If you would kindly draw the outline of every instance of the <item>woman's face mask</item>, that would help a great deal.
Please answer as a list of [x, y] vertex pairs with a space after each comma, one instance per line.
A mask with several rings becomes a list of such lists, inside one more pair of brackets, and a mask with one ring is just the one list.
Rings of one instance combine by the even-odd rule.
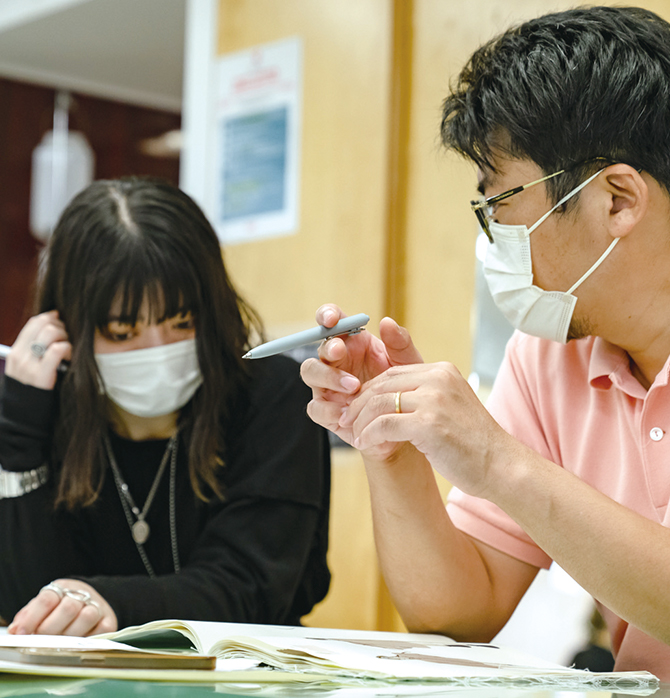
[[149, 348], [102, 354], [96, 353], [95, 358], [103, 384], [105, 394], [117, 405], [129, 413], [141, 417], [156, 417], [172, 413], [182, 408], [192, 397], [202, 383], [202, 377], [198, 363], [195, 338]]
[[599, 267], [620, 239], [615, 238], [604, 253], [588, 271], [567, 292], [546, 291], [533, 284], [532, 264], [530, 244], [530, 234], [550, 215], [602, 172], [602, 169], [569, 193], [529, 228], [524, 225], [504, 225], [490, 220], [488, 226], [494, 243], [488, 245], [483, 267], [484, 274], [494, 302], [513, 327], [531, 335], [566, 343], [569, 329], [577, 299], [572, 293]]

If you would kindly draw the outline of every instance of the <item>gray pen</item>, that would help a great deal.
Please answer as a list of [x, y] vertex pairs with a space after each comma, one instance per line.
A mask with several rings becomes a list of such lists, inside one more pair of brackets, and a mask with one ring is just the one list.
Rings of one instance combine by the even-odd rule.
[[370, 318], [363, 313], [341, 319], [334, 327], [330, 328], [319, 326], [262, 344], [247, 352], [242, 358], [250, 359], [264, 358], [285, 352], [308, 344], [339, 335], [359, 333], [363, 326], [369, 322]]
[[[6, 345], [0, 344], [0, 359], [5, 359], [8, 355], [11, 350], [11, 347]], [[59, 365], [57, 370], [60, 372], [65, 372], [67, 369], [69, 364], [63, 360]]]

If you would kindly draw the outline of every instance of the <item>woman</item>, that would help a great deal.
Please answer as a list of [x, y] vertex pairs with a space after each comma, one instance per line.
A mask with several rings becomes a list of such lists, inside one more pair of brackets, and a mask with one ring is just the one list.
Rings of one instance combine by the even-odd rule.
[[300, 380], [297, 363], [285, 357], [243, 362], [251, 327], [261, 334], [253, 314], [235, 292], [226, 274], [216, 234], [196, 204], [183, 192], [161, 181], [132, 178], [94, 183], [76, 197], [62, 215], [47, 248], [38, 286], [38, 314], [25, 325], [7, 357], [0, 415], [0, 616], [11, 621], [10, 632], [88, 635], [161, 618], [296, 624], [326, 593], [330, 579], [326, 559], [330, 478], [327, 437], [304, 414], [309, 392]]

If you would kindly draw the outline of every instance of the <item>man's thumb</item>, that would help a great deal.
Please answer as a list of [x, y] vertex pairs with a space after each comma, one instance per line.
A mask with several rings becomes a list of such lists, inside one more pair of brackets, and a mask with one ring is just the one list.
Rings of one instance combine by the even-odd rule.
[[422, 357], [414, 345], [408, 331], [399, 325], [396, 321], [389, 317], [384, 317], [380, 323], [380, 336], [386, 347], [387, 354], [392, 365], [403, 365], [414, 364], [423, 362]]

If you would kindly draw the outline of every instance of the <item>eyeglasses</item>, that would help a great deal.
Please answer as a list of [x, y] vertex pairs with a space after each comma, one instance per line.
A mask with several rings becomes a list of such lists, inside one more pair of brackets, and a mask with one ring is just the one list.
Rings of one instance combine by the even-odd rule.
[[493, 216], [493, 208], [495, 204], [540, 183], [544, 182], [557, 176], [582, 164], [595, 161], [603, 161], [612, 162], [611, 160], [601, 157], [596, 157], [576, 164], [569, 168], [563, 169], [524, 185], [516, 187], [497, 195], [481, 200], [474, 200], [470, 202], [472, 211], [474, 212], [481, 227], [490, 242], [494, 242], [489, 226], [489, 221]]

